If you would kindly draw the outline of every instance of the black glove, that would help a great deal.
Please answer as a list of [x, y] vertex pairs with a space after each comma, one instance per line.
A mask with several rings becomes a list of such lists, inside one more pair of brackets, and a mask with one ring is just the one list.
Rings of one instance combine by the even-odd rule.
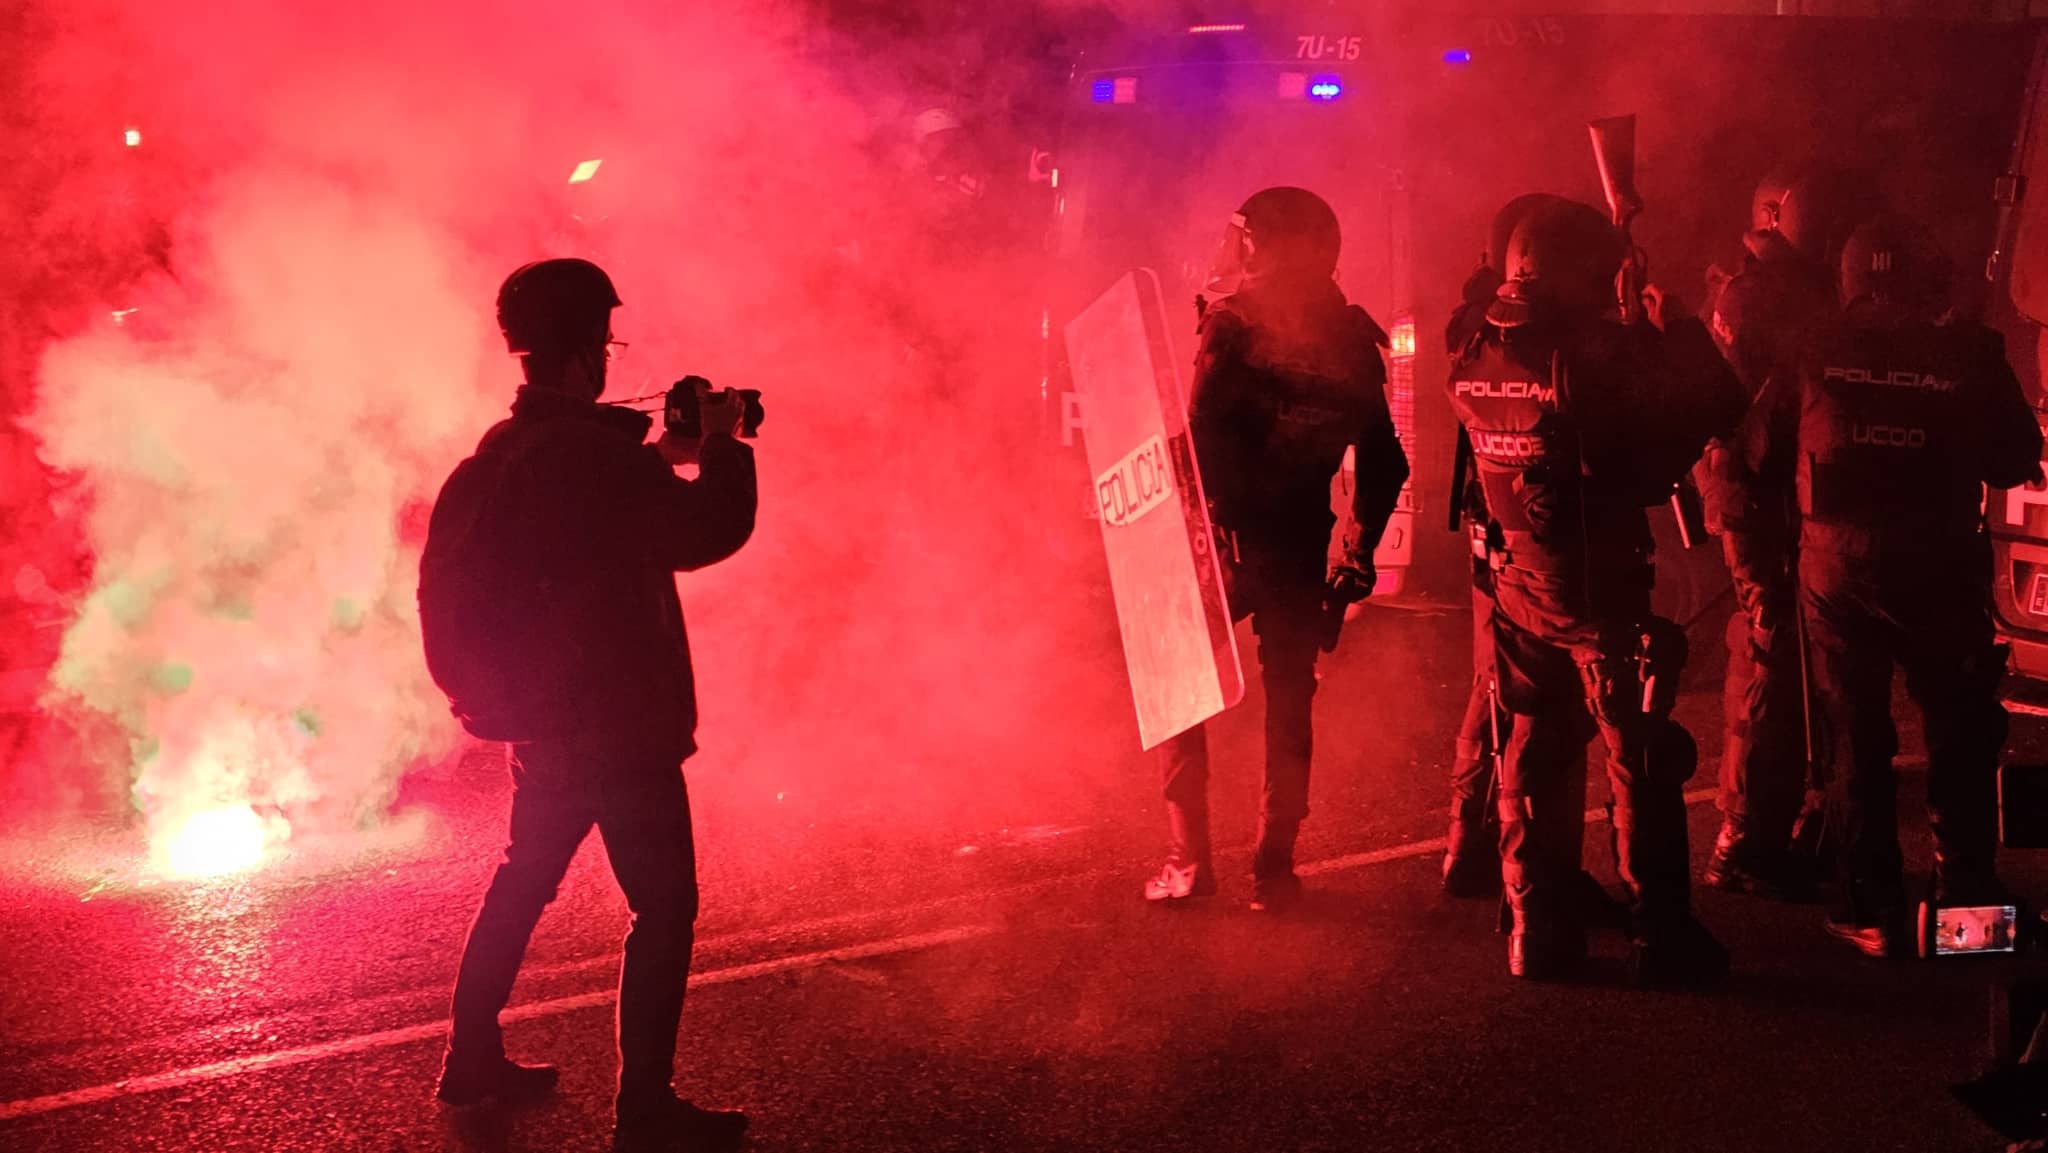
[[1380, 582], [1380, 573], [1372, 565], [1372, 557], [1350, 557], [1329, 571], [1329, 602], [1340, 608], [1372, 596], [1372, 587]]
[[1350, 558], [1334, 566], [1326, 582], [1323, 601], [1323, 629], [1319, 644], [1322, 652], [1333, 652], [1336, 647], [1349, 606], [1368, 598], [1376, 582], [1376, 571], [1369, 555], [1362, 558]]

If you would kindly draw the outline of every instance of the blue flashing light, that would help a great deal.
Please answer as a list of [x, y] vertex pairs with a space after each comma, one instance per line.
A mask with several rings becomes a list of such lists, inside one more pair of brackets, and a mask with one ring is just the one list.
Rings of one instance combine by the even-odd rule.
[[1472, 53], [1465, 49], [1453, 49], [1445, 52], [1442, 58], [1444, 63], [1455, 66], [1470, 65], [1472, 58]]
[[1113, 101], [1115, 93], [1114, 81], [1110, 79], [1099, 79], [1094, 81], [1091, 86], [1091, 101], [1098, 103], [1109, 103]]
[[1307, 91], [1311, 99], [1321, 101], [1333, 101], [1342, 95], [1343, 90], [1340, 78], [1331, 75], [1312, 77]]

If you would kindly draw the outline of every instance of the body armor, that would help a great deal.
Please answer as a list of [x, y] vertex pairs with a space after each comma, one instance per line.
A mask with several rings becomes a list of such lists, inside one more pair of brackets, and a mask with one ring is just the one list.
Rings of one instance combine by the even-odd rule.
[[1872, 559], [1925, 553], [1980, 536], [1982, 463], [1972, 428], [1982, 402], [1975, 367], [1984, 361], [1986, 333], [1924, 325], [1886, 329], [1840, 326], [1821, 339], [1803, 362], [1797, 477], [1803, 546]]

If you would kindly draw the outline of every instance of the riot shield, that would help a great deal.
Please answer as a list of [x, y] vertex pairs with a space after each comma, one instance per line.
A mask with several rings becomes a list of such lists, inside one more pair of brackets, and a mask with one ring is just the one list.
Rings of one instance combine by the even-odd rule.
[[1157, 277], [1147, 269], [1126, 275], [1064, 327], [1066, 343], [1084, 423], [1084, 441], [1143, 748], [1151, 748], [1240, 702], [1244, 686], [1222, 574], [1187, 426], [1185, 391], [1170, 341]]

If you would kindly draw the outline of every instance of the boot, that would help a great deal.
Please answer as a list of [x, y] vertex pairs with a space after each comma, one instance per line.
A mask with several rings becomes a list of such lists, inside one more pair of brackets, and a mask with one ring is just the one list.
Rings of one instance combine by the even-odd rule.
[[465, 1107], [491, 1102], [503, 1105], [528, 1104], [551, 1095], [559, 1080], [558, 1070], [550, 1065], [520, 1065], [500, 1055], [477, 1061], [466, 1060], [451, 1053], [447, 1058], [435, 1094], [440, 1100], [452, 1106]]
[[1509, 923], [1508, 968], [1511, 976], [1529, 980], [1545, 981], [1567, 978], [1575, 974], [1586, 960], [1587, 946], [1584, 929], [1573, 919], [1553, 911], [1546, 915], [1539, 906], [1533, 908], [1528, 894], [1509, 890], [1505, 905]]
[[1500, 890], [1500, 871], [1497, 829], [1486, 820], [1487, 806], [1482, 798], [1456, 797], [1453, 804], [1442, 868], [1442, 886], [1445, 893], [1456, 898], [1481, 898], [1495, 896]]
[[1143, 890], [1145, 899], [1153, 902], [1212, 896], [1217, 892], [1211, 856], [1207, 808], [1169, 802], [1167, 808], [1169, 827], [1169, 855], [1159, 874], [1147, 880]]
[[667, 1091], [647, 1098], [629, 1098], [623, 1095], [618, 1100], [613, 1148], [616, 1153], [665, 1153], [676, 1150], [689, 1150], [693, 1153], [729, 1153], [740, 1148], [749, 1125], [749, 1117], [742, 1111], [704, 1109]]
[[1749, 831], [1744, 820], [1733, 816], [1725, 816], [1718, 834], [1713, 852], [1701, 878], [1706, 884], [1724, 891], [1753, 894], [1781, 900], [1799, 901], [1810, 900], [1817, 890], [1817, 880], [1810, 867], [1801, 867], [1800, 859], [1784, 847], [1761, 844]]
[[1278, 912], [1298, 900], [1302, 886], [1293, 869], [1295, 845], [1300, 821], [1266, 816], [1262, 821], [1253, 861], [1254, 889], [1253, 910]]

